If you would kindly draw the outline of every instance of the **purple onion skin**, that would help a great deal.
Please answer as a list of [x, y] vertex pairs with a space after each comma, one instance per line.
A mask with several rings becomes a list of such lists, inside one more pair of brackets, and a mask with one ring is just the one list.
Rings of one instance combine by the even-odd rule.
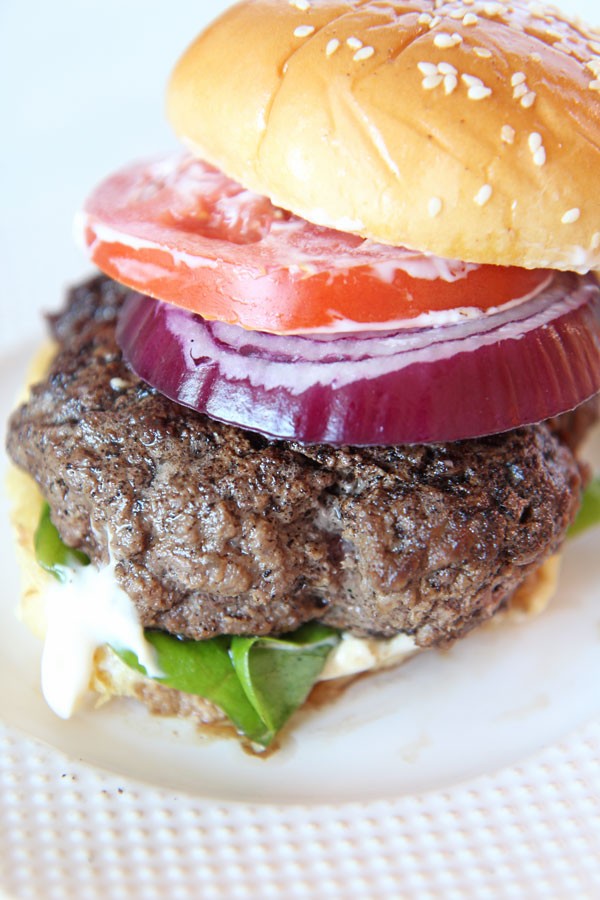
[[[540, 323], [524, 331], [510, 322], [498, 329], [497, 341], [480, 344], [473, 330], [461, 340], [461, 325], [429, 329], [433, 348], [451, 336], [452, 356], [439, 359], [429, 347], [419, 351], [418, 360], [404, 365], [403, 352], [398, 353], [399, 369], [377, 373], [378, 358], [369, 363], [369, 378], [361, 375], [355, 362], [357, 379], [336, 385], [336, 352], [348, 372], [346, 348], [348, 339], [356, 348], [358, 335], [336, 337], [329, 341], [256, 334], [258, 347], [252, 348], [253, 334], [210, 321], [166, 303], [132, 292], [124, 304], [116, 333], [125, 358], [139, 376], [169, 398], [219, 420], [274, 438], [335, 445], [382, 445], [454, 441], [502, 432], [546, 419], [576, 407], [600, 389], [600, 290], [594, 277], [557, 274], [549, 300], [533, 300], [531, 323], [537, 323], [540, 309], [546, 310]], [[288, 384], [265, 385], [262, 375], [270, 370], [269, 341], [276, 347], [273, 357], [284, 370]], [[302, 365], [297, 356], [304, 348], [326, 359]], [[377, 335], [380, 348], [387, 340], [398, 342], [398, 332], [388, 336]], [[364, 335], [364, 357], [369, 351], [374, 335]], [[293, 367], [303, 365], [302, 377], [295, 384]], [[211, 353], [195, 352], [200, 343], [213, 348]], [[243, 354], [234, 347], [240, 342], [247, 345]], [[384, 369], [390, 354], [382, 353]], [[249, 381], [248, 366], [256, 366]], [[222, 340], [231, 335], [232, 345]]]

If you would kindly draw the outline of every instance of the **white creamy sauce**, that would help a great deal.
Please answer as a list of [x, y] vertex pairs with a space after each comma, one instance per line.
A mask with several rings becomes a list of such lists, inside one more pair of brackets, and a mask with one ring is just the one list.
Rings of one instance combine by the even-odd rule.
[[[398, 271], [403, 271], [412, 278], [423, 280], [441, 280], [450, 283], [460, 280], [480, 266], [474, 264], [441, 258], [431, 254], [417, 252], [402, 248], [391, 248], [397, 251], [393, 254], [387, 250], [388, 259], [383, 258], [380, 262], [371, 262], [368, 266], [370, 273], [380, 281], [387, 284], [392, 284]], [[384, 248], [388, 246], [371, 243], [371, 247], [375, 248], [375, 252], [380, 252], [380, 248]], [[366, 252], [368, 242], [365, 240], [362, 250]]]
[[[335, 222], [329, 239], [324, 245], [318, 229], [300, 217], [287, 214], [268, 199], [249, 190], [206, 164], [188, 157], [175, 156], [146, 165], [143, 171], [131, 176], [126, 186], [126, 204], [133, 209], [156, 197], [158, 206], [168, 203], [171, 208], [196, 219], [202, 226], [195, 239], [197, 246], [193, 253], [180, 249], [170, 240], [161, 240], [162, 229], [157, 222], [156, 239], [150, 240], [124, 225], [127, 233], [105, 221], [102, 206], [98, 214], [85, 210], [77, 216], [75, 224], [80, 242], [85, 244], [92, 234], [89, 250], [92, 257], [104, 245], [122, 245], [137, 253], [152, 249], [170, 257], [173, 266], [194, 269], [217, 266], [216, 252], [231, 231], [231, 240], [246, 245], [239, 252], [243, 264], [275, 271], [283, 268], [299, 278], [331, 271], [333, 252], [336, 275], [346, 274], [358, 267], [365, 267], [373, 278], [391, 285], [399, 271], [426, 280], [441, 279], [450, 283], [463, 278], [478, 265], [438, 258], [433, 255], [349, 236], [362, 230], [362, 222], [347, 218]], [[318, 225], [323, 218], [326, 231], [331, 232], [331, 223], [321, 210], [314, 210], [309, 219]], [[372, 141], [381, 154], [384, 150], [379, 133], [367, 127]], [[141, 285], [146, 280], [142, 266], [136, 276]], [[203, 242], [215, 250], [206, 255], [202, 253]], [[111, 260], [118, 270], [122, 260], [118, 258]], [[257, 243], [256, 252], [250, 247]]]
[[78, 218], [77, 227], [82, 228], [84, 235], [87, 228], [91, 229], [95, 236], [95, 242], [88, 248], [92, 259], [97, 244], [120, 244], [136, 251], [150, 249], [157, 249], [169, 255], [175, 265], [182, 264], [191, 269], [204, 268], [218, 268], [218, 263], [215, 259], [211, 259], [195, 254], [191, 254], [144, 238], [120, 231], [108, 225], [99, 222], [83, 212]]
[[[347, 274], [355, 268], [366, 268], [371, 276], [386, 284], [392, 284], [398, 272], [403, 272], [414, 278], [425, 280], [442, 280], [449, 283], [463, 279], [479, 265], [455, 260], [449, 260], [401, 247], [379, 244], [366, 239], [353, 250], [337, 250], [335, 256], [335, 276]], [[136, 252], [147, 250], [157, 250], [169, 256], [175, 267], [182, 265], [189, 269], [218, 268], [219, 262], [197, 252], [193, 254], [163, 243], [124, 232], [104, 223], [83, 212], [76, 218], [77, 243], [85, 243], [83, 236], [88, 228], [95, 237], [88, 249], [92, 259], [98, 246], [115, 244], [125, 246]], [[295, 231], [302, 231], [306, 224], [300, 219], [279, 221], [275, 219], [270, 225], [269, 232], [261, 239], [264, 245], [273, 255], [271, 270], [286, 268], [300, 278], [331, 271], [331, 255], [323, 256], [309, 245], [304, 250], [285, 239]], [[143, 261], [137, 275], [139, 281], [149, 280], [152, 275], [145, 274], [144, 268], [148, 268], [148, 261]], [[260, 223], [248, 220], [245, 228], [260, 227]], [[119, 267], [122, 261], [114, 258], [113, 263]], [[235, 215], [239, 213], [239, 200], [236, 204]], [[227, 198], [227, 203], [231, 203], [233, 198]], [[284, 240], [279, 243], [280, 234]], [[211, 241], [207, 235], [204, 240]]]
[[420, 649], [410, 635], [400, 634], [393, 638], [387, 639], [376, 639], [358, 638], [348, 634], [344, 634], [340, 642], [331, 652], [321, 673], [319, 680], [323, 681], [357, 674], [377, 668], [384, 668], [388, 666], [396, 665], [412, 656]]
[[146, 640], [133, 603], [117, 582], [114, 571], [116, 563], [112, 562], [101, 570], [92, 565], [65, 570], [65, 584], [51, 579], [44, 596], [46, 615], [46, 634], [42, 660], [42, 690], [47, 703], [59, 717], [66, 719], [73, 714], [86, 694], [92, 673], [94, 653], [100, 647], [106, 644], [133, 651], [150, 676], [159, 677], [164, 674], [157, 665], [154, 649]]

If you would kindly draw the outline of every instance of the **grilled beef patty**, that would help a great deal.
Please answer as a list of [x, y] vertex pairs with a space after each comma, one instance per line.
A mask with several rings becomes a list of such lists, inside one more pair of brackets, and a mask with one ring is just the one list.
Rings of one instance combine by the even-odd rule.
[[115, 319], [128, 290], [101, 276], [71, 291], [66, 309], [50, 321], [59, 350], [46, 380], [34, 388], [29, 402], [16, 411], [9, 426], [8, 449], [14, 461], [33, 476], [50, 505], [53, 520], [66, 543], [81, 548], [98, 564], [107, 563], [109, 542], [119, 582], [134, 601], [143, 624], [198, 639], [222, 633], [255, 634], [283, 633], [313, 618], [361, 635], [389, 636], [408, 631], [422, 647], [444, 643], [461, 635], [502, 607], [524, 578], [558, 547], [579, 503], [581, 473], [561, 430], [546, 423], [487, 438], [444, 444], [340, 449], [275, 441], [217, 422], [171, 402], [135, 376], [124, 363], [115, 339]]

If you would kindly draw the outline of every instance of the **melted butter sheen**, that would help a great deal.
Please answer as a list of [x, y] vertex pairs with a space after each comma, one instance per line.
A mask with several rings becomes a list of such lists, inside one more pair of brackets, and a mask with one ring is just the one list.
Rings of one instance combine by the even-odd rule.
[[75, 712], [87, 692], [93, 668], [93, 660], [96, 649], [106, 644], [133, 651], [150, 676], [159, 677], [165, 674], [158, 668], [154, 649], [146, 640], [133, 603], [118, 584], [114, 572], [115, 565], [113, 561], [107, 566], [99, 570], [92, 565], [65, 571], [65, 584], [53, 580], [48, 586], [45, 597], [46, 621], [46, 635], [42, 659], [42, 689], [46, 702], [59, 717], [67, 719]]

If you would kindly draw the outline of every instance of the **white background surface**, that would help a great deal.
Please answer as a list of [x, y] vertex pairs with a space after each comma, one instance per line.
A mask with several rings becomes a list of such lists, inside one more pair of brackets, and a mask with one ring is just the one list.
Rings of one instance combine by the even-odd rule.
[[0, 327], [0, 351], [31, 334], [32, 320], [25, 314], [33, 308], [52, 308], [61, 302], [64, 287], [91, 269], [72, 239], [72, 219], [88, 192], [101, 178], [127, 161], [153, 155], [177, 145], [164, 118], [165, 85], [176, 59], [205, 23], [229, 4], [207, 0], [57, 0], [29, 3], [18, 0], [0, 0], [0, 98], [4, 125], [0, 149], [0, 240], [3, 282]]
[[[522, 763], [460, 785], [423, 794], [402, 788], [403, 796], [354, 806], [281, 808], [204, 802], [201, 797], [140, 787], [133, 782], [99, 773], [55, 750], [42, 748], [9, 728], [0, 729], [0, 885], [14, 897], [142, 897], [322, 897], [362, 898], [567, 897], [600, 897], [600, 726], [597, 720]], [[163, 116], [164, 85], [174, 60], [196, 31], [225, 4], [184, 0], [58, 0], [50, 3], [0, 0], [0, 95], [3, 126], [0, 155], [0, 256], [3, 277], [0, 310], [0, 358], [15, 360], [13, 351], [43, 327], [36, 311], [57, 307], [65, 287], [90, 269], [71, 239], [71, 219], [88, 191], [103, 175], [127, 161], [176, 146]], [[598, 0], [579, 0], [562, 6], [600, 24]], [[577, 692], [566, 731], [586, 718]], [[548, 738], [556, 741], [560, 736], [550, 728]], [[533, 741], [522, 752], [536, 749]]]

